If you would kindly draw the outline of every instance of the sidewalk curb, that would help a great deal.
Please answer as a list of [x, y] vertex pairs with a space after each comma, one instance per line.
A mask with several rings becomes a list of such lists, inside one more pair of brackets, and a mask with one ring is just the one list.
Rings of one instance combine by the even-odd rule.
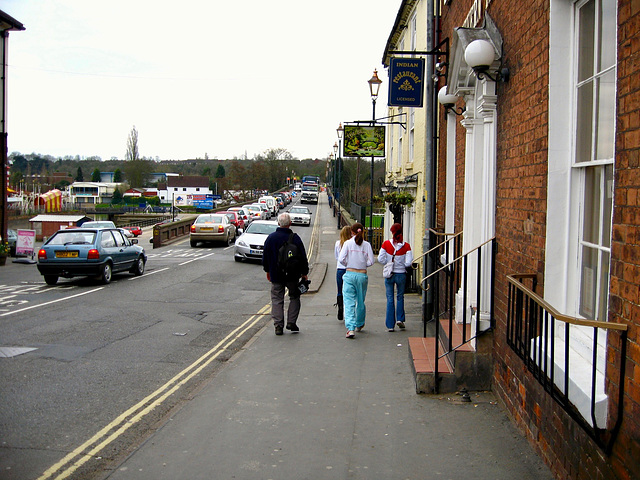
[[311, 282], [309, 288], [308, 293], [317, 293], [321, 287], [325, 278], [328, 265], [327, 263], [316, 263], [312, 265], [309, 273], [308, 278]]

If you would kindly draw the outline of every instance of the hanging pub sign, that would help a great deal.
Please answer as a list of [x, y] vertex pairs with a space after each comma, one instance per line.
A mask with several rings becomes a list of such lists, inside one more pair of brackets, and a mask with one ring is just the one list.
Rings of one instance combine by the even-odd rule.
[[385, 126], [378, 126], [344, 125], [343, 157], [385, 157]]
[[424, 58], [403, 58], [395, 57], [391, 58], [389, 76], [390, 77], [388, 103], [389, 106], [413, 107], [423, 107], [424, 77], [424, 73], [425, 67]]

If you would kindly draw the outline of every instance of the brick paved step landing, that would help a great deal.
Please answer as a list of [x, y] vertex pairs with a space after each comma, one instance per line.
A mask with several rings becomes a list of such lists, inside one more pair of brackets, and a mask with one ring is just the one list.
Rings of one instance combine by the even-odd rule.
[[[445, 319], [440, 321], [440, 343], [438, 347], [438, 356], [442, 357], [438, 361], [438, 392], [443, 393], [456, 391], [463, 386], [468, 386], [474, 389], [480, 389], [490, 381], [490, 377], [484, 369], [477, 366], [479, 357], [472, 345], [468, 340], [471, 335], [471, 325], [465, 325], [465, 337], [468, 341], [462, 345], [463, 335], [463, 326], [455, 322], [451, 325], [452, 345], [453, 351], [446, 355], [442, 356], [444, 352], [448, 349], [448, 339], [450, 324], [449, 320]], [[409, 337], [409, 355], [414, 376], [417, 393], [435, 393], [434, 367], [436, 362], [435, 355], [435, 337]]]

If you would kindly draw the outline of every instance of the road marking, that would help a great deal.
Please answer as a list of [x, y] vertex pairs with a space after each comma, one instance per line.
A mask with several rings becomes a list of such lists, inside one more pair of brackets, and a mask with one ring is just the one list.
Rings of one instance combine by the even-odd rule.
[[124, 412], [89, 439], [44, 472], [37, 480], [44, 480], [50, 478], [63, 469], [61, 473], [54, 478], [58, 480], [67, 478], [88, 461], [95, 458], [101, 450], [118, 438], [131, 427], [136, 424], [196, 375], [204, 369], [238, 340], [245, 333], [256, 324], [261, 317], [269, 313], [271, 305], [267, 304], [243, 323], [232, 331], [214, 347], [147, 397]]
[[199, 257], [187, 261], [179, 264], [179, 266], [182, 266], [193, 262], [216, 254], [214, 252], [206, 255], [197, 256]]
[[151, 271], [153, 272], [146, 273], [140, 276], [135, 276], [128, 279], [129, 281], [136, 280], [142, 278], [158, 273], [171, 269], [168, 267], [167, 267], [162, 269]]
[[50, 301], [16, 310], [0, 314], [0, 316], [4, 316], [21, 312], [36, 308], [42, 307], [81, 296], [93, 293], [99, 291], [105, 287], [100, 287], [95, 289], [85, 292], [73, 295], [59, 299]]

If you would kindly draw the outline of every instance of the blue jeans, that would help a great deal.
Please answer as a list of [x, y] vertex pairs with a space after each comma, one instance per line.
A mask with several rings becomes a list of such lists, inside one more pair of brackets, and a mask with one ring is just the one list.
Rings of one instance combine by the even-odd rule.
[[347, 271], [344, 275], [343, 282], [344, 319], [347, 330], [354, 331], [357, 327], [361, 327], [365, 325], [366, 310], [365, 301], [368, 284], [368, 278], [367, 274], [363, 273]]
[[342, 293], [343, 287], [343, 277], [346, 272], [346, 269], [337, 269], [336, 272], [337, 292], [337, 296], [341, 296], [344, 294]]
[[[385, 284], [387, 303], [385, 324], [388, 329], [394, 328], [396, 322], [405, 322], [404, 297], [406, 278], [406, 273], [395, 273], [389, 278], [385, 278]], [[397, 288], [397, 305], [394, 306], [394, 284]]]

